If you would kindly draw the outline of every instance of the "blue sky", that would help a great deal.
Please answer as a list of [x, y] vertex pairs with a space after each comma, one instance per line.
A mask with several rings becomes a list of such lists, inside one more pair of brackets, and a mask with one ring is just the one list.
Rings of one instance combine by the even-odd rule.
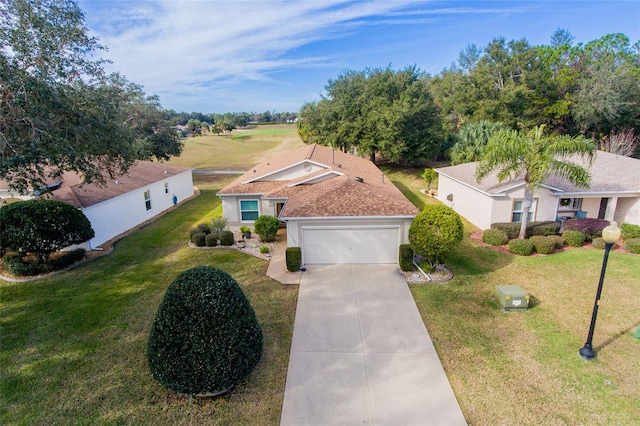
[[471, 42], [483, 48], [495, 37], [504, 36], [507, 40], [525, 38], [532, 44], [547, 44], [557, 28], [567, 29], [575, 38], [575, 43], [584, 43], [617, 31], [626, 34], [633, 44], [640, 39], [640, 1], [407, 1], [397, 0], [375, 1], [265, 1], [159, 0], [141, 1], [119, 0], [80, 0], [88, 27], [109, 50], [104, 56], [114, 62], [106, 69], [120, 72], [133, 82], [143, 85], [147, 94], [158, 94], [164, 108], [190, 112], [217, 113], [231, 112], [296, 111], [306, 102], [319, 100], [329, 79], [335, 79], [342, 71], [391, 66], [396, 70], [415, 64], [422, 71], [436, 75], [457, 59], [460, 52]]

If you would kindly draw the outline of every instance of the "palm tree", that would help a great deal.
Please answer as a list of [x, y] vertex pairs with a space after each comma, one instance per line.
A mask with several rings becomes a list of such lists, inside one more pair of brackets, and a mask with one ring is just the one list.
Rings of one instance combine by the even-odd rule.
[[566, 160], [571, 156], [577, 155], [584, 158], [588, 158], [590, 164], [596, 152], [596, 146], [594, 142], [581, 136], [572, 137], [568, 136], [544, 136], [544, 124], [528, 132], [524, 132], [512, 130], [502, 130], [492, 136], [485, 149], [485, 153], [476, 170], [476, 177], [478, 182], [496, 170], [499, 182], [511, 178], [524, 177], [525, 182], [522, 221], [519, 238], [525, 238], [528, 215], [533, 200], [533, 196], [539, 187], [552, 175], [567, 179], [573, 184], [580, 187], [588, 187], [590, 183], [590, 176], [589, 171], [577, 164]]
[[458, 134], [458, 140], [451, 150], [450, 153], [451, 164], [454, 165], [478, 161], [482, 159], [486, 146], [491, 136], [501, 130], [508, 129], [505, 125], [484, 120], [465, 124], [460, 130]]

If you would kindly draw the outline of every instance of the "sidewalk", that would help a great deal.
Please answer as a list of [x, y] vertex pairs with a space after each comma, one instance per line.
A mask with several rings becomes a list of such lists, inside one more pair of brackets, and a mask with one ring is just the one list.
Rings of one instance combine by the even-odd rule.
[[283, 284], [300, 284], [301, 272], [288, 272], [286, 268], [286, 250], [287, 246], [286, 235], [286, 228], [282, 228], [278, 230], [276, 247], [269, 262], [268, 268], [266, 274], [269, 277]]

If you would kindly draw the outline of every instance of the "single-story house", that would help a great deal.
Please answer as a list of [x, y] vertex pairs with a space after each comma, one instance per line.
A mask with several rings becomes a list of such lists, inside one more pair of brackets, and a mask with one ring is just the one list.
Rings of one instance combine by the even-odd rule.
[[287, 247], [301, 247], [303, 264], [354, 263], [398, 263], [399, 244], [408, 243], [408, 229], [418, 211], [371, 161], [327, 147], [314, 144], [283, 154], [278, 158], [260, 163], [216, 194], [222, 199], [223, 213], [232, 229], [242, 226], [252, 226], [260, 215], [274, 215], [286, 224]]
[[[566, 180], [555, 176], [550, 177], [534, 195], [534, 201], [528, 217], [528, 221], [562, 221], [568, 218], [578, 217], [599, 218], [622, 223], [640, 224], [640, 160], [601, 151], [598, 151], [591, 165], [585, 160], [575, 156], [570, 160], [588, 169], [591, 175], [591, 182], [588, 188], [576, 187]], [[488, 176], [478, 183], [475, 174], [478, 162], [435, 169], [439, 174], [437, 198], [481, 229], [487, 229], [494, 222], [520, 222], [522, 214], [522, 202], [524, 198], [524, 178], [520, 177], [499, 183], [496, 174]]]
[[[95, 237], [80, 247], [92, 249], [160, 214], [176, 204], [194, 195], [191, 168], [172, 166], [161, 163], [145, 161], [139, 161], [130, 167], [127, 173], [107, 180], [104, 185], [82, 183], [82, 176], [73, 172], [66, 172], [59, 178], [49, 183], [50, 192], [42, 195], [49, 198], [67, 202], [81, 209], [90, 222], [95, 232]], [[0, 197], [29, 199], [39, 195], [33, 192], [21, 196], [8, 190], [7, 182], [0, 182]]]

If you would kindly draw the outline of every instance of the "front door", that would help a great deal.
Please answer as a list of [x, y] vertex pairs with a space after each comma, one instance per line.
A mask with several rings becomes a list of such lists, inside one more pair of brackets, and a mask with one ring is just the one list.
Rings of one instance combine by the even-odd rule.
[[608, 198], [601, 198], [599, 210], [598, 215], [598, 219], [605, 219], [608, 203]]

